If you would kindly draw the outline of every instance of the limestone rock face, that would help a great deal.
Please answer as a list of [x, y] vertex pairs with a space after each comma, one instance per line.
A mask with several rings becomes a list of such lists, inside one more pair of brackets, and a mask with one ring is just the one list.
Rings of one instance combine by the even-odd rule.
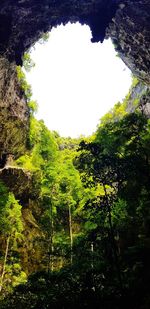
[[22, 63], [21, 58], [25, 50], [26, 50], [41, 37], [41, 34], [62, 23], [73, 22], [79, 21], [80, 23], [89, 25], [91, 29], [93, 37], [93, 41], [103, 41], [106, 29], [110, 23], [111, 25], [108, 32], [115, 43], [121, 57], [130, 68], [144, 80], [149, 82], [150, 58], [150, 4], [149, 0], [79, 0], [66, 0], [62, 1], [58, 0], [44, 0], [40, 1], [34, 0], [2, 0], [0, 4], [0, 54], [8, 58], [10, 62], [14, 61], [18, 64]]
[[4, 161], [4, 166], [5, 164], [4, 156], [7, 160], [8, 155], [13, 154], [17, 157], [25, 152], [26, 146], [26, 142], [29, 123], [29, 112], [24, 95], [19, 85], [16, 72], [16, 67], [15, 63], [11, 63], [5, 58], [0, 57], [0, 162]]
[[131, 89], [128, 95], [127, 102], [126, 110], [128, 113], [132, 113], [136, 111], [134, 110], [141, 110], [141, 112], [149, 118], [150, 118], [150, 87], [144, 83], [140, 81], [138, 81]]
[[131, 70], [133, 74], [137, 75], [143, 81], [150, 84], [150, 0], [143, 0], [141, 1], [127, 1], [127, 3], [121, 6], [119, 10], [117, 10], [116, 15], [110, 24], [109, 29], [106, 34], [111, 37], [119, 54], [122, 59]]
[[16, 167], [6, 166], [6, 167], [0, 170], [0, 178], [10, 191], [13, 192], [17, 199], [22, 202], [23, 205], [27, 204], [31, 196], [31, 192], [33, 187], [32, 182], [33, 184], [33, 177], [30, 172], [24, 170], [24, 169]]
[[118, 6], [118, 0], [80, 0], [44, 0], [40, 1], [34, 0], [2, 0], [0, 4], [0, 36], [1, 40], [0, 45], [0, 53], [5, 55], [11, 61], [15, 60], [17, 64], [21, 64], [21, 57], [24, 51], [28, 48], [40, 38], [41, 34], [62, 23], [73, 22], [79, 21], [82, 23], [88, 24], [91, 28], [93, 35], [93, 40], [99, 41], [104, 39], [105, 34], [105, 30], [115, 13]]

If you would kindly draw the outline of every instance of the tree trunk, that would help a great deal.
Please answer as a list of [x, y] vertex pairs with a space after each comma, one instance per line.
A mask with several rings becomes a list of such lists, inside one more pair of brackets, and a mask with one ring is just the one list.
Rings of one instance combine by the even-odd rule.
[[3, 266], [2, 273], [0, 281], [0, 293], [2, 291], [4, 279], [5, 273], [5, 271], [7, 260], [9, 248], [10, 236], [8, 236], [7, 239], [6, 243], [6, 247], [4, 261]]
[[73, 258], [73, 251], [72, 253], [73, 245], [73, 239], [72, 224], [72, 218], [71, 207], [69, 204], [69, 227], [70, 241], [70, 261], [72, 266]]
[[93, 270], [94, 266], [94, 262], [93, 258], [94, 250], [94, 244], [95, 243], [91, 242], [91, 267]]
[[54, 268], [53, 259], [54, 248], [53, 243], [54, 227], [53, 216], [52, 203], [50, 206], [49, 212], [50, 210], [50, 228], [49, 233], [48, 248], [48, 273], [51, 271], [53, 271]]
[[108, 217], [110, 229], [110, 232], [111, 244], [114, 257], [114, 261], [116, 268], [118, 279], [120, 285], [120, 289], [122, 293], [123, 292], [123, 288], [122, 279], [120, 268], [118, 256], [117, 252], [117, 248], [115, 240], [114, 231], [112, 223], [111, 208], [111, 206], [109, 202], [106, 188], [104, 184], [103, 185], [104, 191], [106, 199], [107, 206], [108, 212]]
[[53, 257], [54, 253], [54, 247], [53, 242], [54, 230], [54, 226], [53, 217], [52, 215], [51, 224], [51, 255], [50, 268], [52, 272], [54, 269], [54, 255]]

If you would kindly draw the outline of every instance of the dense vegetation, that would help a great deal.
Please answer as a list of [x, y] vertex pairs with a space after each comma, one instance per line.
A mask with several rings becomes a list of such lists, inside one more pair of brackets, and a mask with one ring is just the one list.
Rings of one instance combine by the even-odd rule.
[[[31, 102], [31, 90], [25, 80], [25, 76], [18, 67], [18, 76], [27, 99], [30, 111], [30, 131], [28, 139], [27, 152], [16, 161], [11, 164], [17, 168], [29, 172], [34, 176], [31, 185], [31, 192], [20, 198], [8, 189], [6, 184], [0, 182], [0, 237], [1, 247], [0, 266], [1, 276], [0, 280], [1, 308], [77, 308], [86, 308], [119, 309], [128, 307], [134, 309], [148, 309], [150, 305], [149, 289], [150, 281], [149, 259], [150, 253], [150, 121], [136, 105], [132, 113], [127, 112], [128, 95], [122, 104], [118, 103], [109, 113], [102, 118], [95, 134], [89, 138], [72, 139], [60, 137], [57, 132], [50, 132], [46, 127], [43, 121], [37, 121], [34, 116], [35, 102]], [[134, 80], [133, 88], [139, 82]]]

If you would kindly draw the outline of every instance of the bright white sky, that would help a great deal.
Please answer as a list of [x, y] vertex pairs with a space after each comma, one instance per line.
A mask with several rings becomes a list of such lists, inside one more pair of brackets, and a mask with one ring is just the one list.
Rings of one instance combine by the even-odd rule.
[[78, 24], [69, 24], [55, 28], [51, 31], [48, 43], [42, 45], [37, 43], [32, 51], [31, 56], [36, 65], [27, 76], [27, 81], [31, 84], [33, 92], [33, 98], [37, 100], [39, 107], [37, 118], [42, 119], [50, 130], [56, 130], [62, 136], [66, 136], [77, 137], [81, 135], [90, 135], [95, 131], [101, 117], [116, 103], [124, 98], [128, 91], [131, 84], [131, 76], [130, 72], [122, 61], [117, 57], [112, 44], [110, 40], [104, 41], [104, 43], [91, 43], [91, 33], [89, 27]]

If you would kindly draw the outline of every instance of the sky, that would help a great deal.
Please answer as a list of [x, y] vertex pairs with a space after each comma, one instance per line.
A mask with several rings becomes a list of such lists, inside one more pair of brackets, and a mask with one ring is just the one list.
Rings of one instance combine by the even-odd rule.
[[101, 117], [113, 107], [115, 103], [122, 100], [128, 92], [131, 82], [131, 74], [129, 70], [117, 55], [110, 40], [106, 40], [102, 43], [91, 43], [91, 33], [88, 26], [82, 26], [78, 23], [74, 24], [69, 23], [65, 26], [61, 26], [52, 29], [48, 42], [44, 44], [36, 43], [31, 52], [31, 57], [36, 64], [30, 73], [26, 73], [27, 80], [31, 84], [33, 95], [33, 99], [37, 101], [39, 107], [36, 116], [37, 119], [43, 119], [48, 128], [56, 131], [62, 136], [78, 137], [82, 135], [88, 136], [94, 133]]

